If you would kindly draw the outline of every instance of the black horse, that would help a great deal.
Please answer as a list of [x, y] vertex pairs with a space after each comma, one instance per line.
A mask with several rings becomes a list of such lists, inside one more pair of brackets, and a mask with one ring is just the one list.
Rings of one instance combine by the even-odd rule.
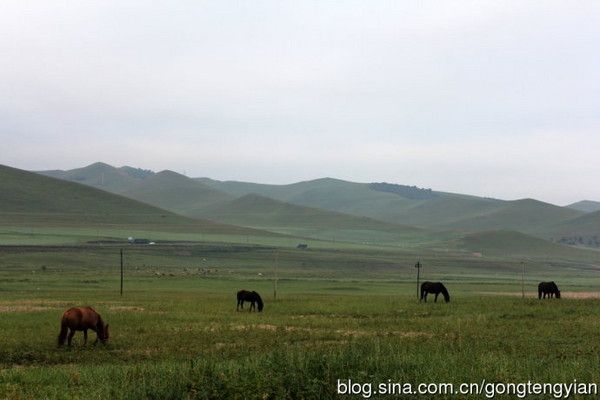
[[255, 291], [241, 290], [237, 292], [237, 306], [236, 310], [239, 311], [240, 308], [243, 309], [243, 302], [248, 301], [251, 303], [249, 311], [250, 311], [257, 306], [254, 305], [258, 304], [258, 311], [261, 312], [264, 306], [263, 302], [259, 294]]
[[440, 282], [429, 282], [427, 281], [422, 283], [421, 288], [421, 292], [420, 301], [422, 300], [427, 301], [427, 293], [431, 293], [435, 294], [434, 302], [438, 302], [437, 301], [438, 296], [441, 292], [444, 297], [445, 302], [450, 302], [450, 296], [447, 290], [444, 285]]
[[557, 299], [561, 299], [561, 295], [560, 291], [554, 281], [550, 281], [552, 282], [540, 282], [538, 286], [538, 297], [539, 299], [546, 298], [546, 297], [551, 298], [555, 296]]

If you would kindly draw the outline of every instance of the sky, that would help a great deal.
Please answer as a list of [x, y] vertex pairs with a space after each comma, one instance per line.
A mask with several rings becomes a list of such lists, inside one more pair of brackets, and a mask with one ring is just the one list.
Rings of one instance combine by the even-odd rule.
[[76, 168], [98, 161], [155, 170], [169, 169], [195, 177], [287, 184], [326, 176], [362, 182], [383, 181], [505, 199], [534, 198], [561, 205], [584, 199], [600, 200], [600, 1], [350, 1], [224, 1], [87, 1], [3, 0], [0, 4], [0, 164], [31, 170]]

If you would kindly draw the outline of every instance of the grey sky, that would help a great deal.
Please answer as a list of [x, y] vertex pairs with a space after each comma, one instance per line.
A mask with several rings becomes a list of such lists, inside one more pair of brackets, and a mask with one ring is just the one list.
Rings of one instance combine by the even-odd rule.
[[282, 183], [328, 176], [357, 181], [387, 181], [508, 199], [530, 197], [561, 204], [587, 198], [600, 200], [600, 2], [594, 1], [342, 1], [176, 1], [0, 1], [0, 163], [26, 169], [70, 169], [96, 161], [154, 169], [171, 169], [194, 176]]

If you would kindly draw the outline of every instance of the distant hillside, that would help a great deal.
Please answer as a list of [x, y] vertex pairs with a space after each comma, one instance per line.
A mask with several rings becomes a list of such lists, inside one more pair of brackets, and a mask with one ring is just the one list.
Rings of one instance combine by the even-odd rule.
[[402, 185], [358, 183], [326, 178], [286, 185], [271, 185], [229, 181], [222, 182], [200, 177], [198, 180], [218, 190], [238, 196], [251, 193], [258, 194], [294, 204], [368, 217], [396, 224], [415, 225], [426, 227], [439, 227], [449, 222], [472, 216], [497, 206], [502, 203], [501, 201], [448, 193], [425, 190]]
[[9, 225], [36, 224], [52, 226], [57, 225], [76, 225], [84, 227], [90, 227], [100, 224], [108, 224], [124, 226], [135, 225], [142, 225], [146, 227], [167, 226], [171, 229], [185, 229], [199, 232], [232, 233], [255, 232], [248, 229], [220, 224], [205, 220], [190, 219], [150, 205], [88, 186], [0, 165], [0, 224]]
[[[134, 168], [128, 167], [116, 168], [104, 163], [98, 162], [85, 167], [64, 171], [60, 170], [44, 171], [39, 171], [40, 174], [91, 186], [118, 194], [147, 175]], [[149, 173], [153, 174], [150, 170]]]
[[544, 233], [547, 228], [561, 222], [580, 216], [582, 212], [557, 206], [531, 199], [523, 199], [519, 200], [506, 202], [500, 207], [473, 217], [454, 222], [452, 226], [459, 228], [476, 231], [495, 230], [513, 230], [523, 232], [540, 233]]
[[[569, 225], [560, 225], [583, 216], [584, 212], [573, 208], [561, 207], [531, 199], [509, 201], [437, 191], [412, 186], [389, 183], [359, 183], [330, 178], [325, 178], [284, 185], [276, 185], [229, 181], [218, 181], [207, 178], [192, 179], [171, 171], [154, 172], [130, 167], [115, 168], [103, 163], [96, 163], [87, 167], [68, 171], [45, 171], [44, 174], [90, 185], [187, 216], [207, 218], [250, 226], [267, 226], [278, 231], [285, 229], [290, 233], [293, 228], [306, 234], [307, 227], [319, 222], [319, 235], [331, 223], [342, 224], [339, 213], [345, 215], [344, 224], [350, 223], [349, 216], [355, 217], [351, 224], [363, 224], [366, 231], [373, 232], [372, 220], [396, 226], [413, 226], [422, 228], [421, 232], [456, 230], [471, 232], [503, 230], [517, 231], [548, 239], [560, 240], [569, 236], [563, 243], [578, 244], [591, 242], [578, 237], [593, 235], [600, 227], [593, 218], [585, 221], [575, 221]], [[246, 195], [262, 196], [253, 200]], [[292, 206], [310, 208], [311, 212]], [[382, 232], [382, 224], [374, 230]], [[268, 203], [267, 199], [280, 202]], [[571, 243], [575, 235], [577, 243]], [[357, 234], [356, 237], [369, 236]]]
[[567, 221], [564, 221], [554, 226], [550, 229], [548, 234], [554, 241], [565, 244], [580, 246], [584, 246], [600, 248], [600, 211], [588, 213]]
[[497, 256], [544, 256], [548, 257], [597, 258], [597, 254], [592, 250], [580, 250], [572, 247], [554, 243], [535, 237], [518, 232], [512, 231], [487, 231], [485, 232], [479, 232], [466, 235], [458, 241], [459, 248], [476, 253], [480, 253], [484, 256], [488, 255]]
[[600, 202], [596, 201], [584, 200], [569, 205], [566, 207], [573, 209], [589, 213], [593, 212], [600, 211]]
[[233, 199], [233, 196], [216, 190], [208, 186], [172, 171], [163, 171], [147, 177], [132, 184], [128, 189], [121, 191], [122, 195], [182, 214], [188, 216], [201, 216], [200, 210], [212, 204], [219, 204]]
[[320, 209], [295, 205], [255, 194], [248, 194], [239, 198], [205, 208], [201, 214], [205, 217], [222, 222], [268, 230], [311, 237], [385, 244], [393, 243], [397, 245], [427, 241], [435, 241], [442, 234], [412, 227], [396, 225], [365, 217], [361, 217]]
[[374, 183], [369, 184], [369, 188], [373, 190], [378, 191], [396, 194], [403, 197], [414, 200], [425, 200], [435, 198], [439, 196], [430, 189], [425, 189], [414, 186], [401, 185], [397, 184], [392, 184], [384, 182]]
[[158, 173], [152, 171], [126, 166], [118, 168], [102, 163], [95, 163], [86, 167], [65, 171], [41, 171], [40, 174], [75, 182], [80, 183], [121, 195], [181, 214], [189, 216], [199, 216], [197, 210], [212, 204], [229, 200], [234, 197], [218, 191], [208, 186], [175, 172], [166, 170]]

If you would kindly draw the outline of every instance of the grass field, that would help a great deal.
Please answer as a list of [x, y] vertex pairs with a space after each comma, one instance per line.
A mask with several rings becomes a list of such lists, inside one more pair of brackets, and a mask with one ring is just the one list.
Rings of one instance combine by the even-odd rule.
[[[119, 244], [75, 242], [49, 245], [39, 242], [24, 246], [16, 235], [13, 245], [0, 248], [0, 398], [17, 399], [42, 398], [240, 398], [336, 398], [336, 379], [351, 379], [363, 383], [396, 382], [502, 382], [597, 382], [600, 377], [600, 299], [586, 298], [599, 287], [597, 260], [585, 263], [561, 260], [528, 259], [525, 286], [530, 297], [540, 280], [555, 279], [564, 293], [563, 300], [520, 299], [521, 259], [508, 257], [472, 258], [462, 253], [431, 252], [419, 254], [408, 249], [362, 247], [327, 243], [301, 251], [273, 237], [270, 244], [199, 242], [183, 242], [154, 246], [130, 246], [125, 248], [125, 293], [119, 296]], [[83, 347], [81, 334], [76, 335], [73, 349], [56, 347], [61, 312], [74, 305], [93, 305], [112, 327], [109, 344]], [[451, 302], [419, 304], [416, 300], [413, 263], [420, 256], [425, 280], [443, 280], [452, 294]], [[265, 301], [264, 313], [235, 312], [235, 292], [242, 287], [259, 291]], [[277, 300], [273, 299], [275, 273], [278, 277]], [[57, 232], [48, 232], [46, 241], [51, 243]], [[458, 398], [440, 395], [434, 398]]]

